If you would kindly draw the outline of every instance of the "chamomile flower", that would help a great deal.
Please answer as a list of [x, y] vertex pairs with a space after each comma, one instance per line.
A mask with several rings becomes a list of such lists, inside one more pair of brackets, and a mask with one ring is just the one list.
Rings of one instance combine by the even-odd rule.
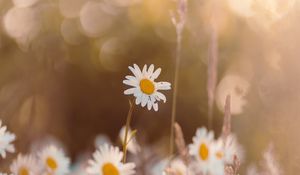
[[39, 153], [39, 157], [44, 167], [46, 172], [51, 174], [54, 175], [63, 175], [68, 173], [69, 171], [69, 166], [70, 162], [69, 158], [67, 158], [62, 150], [52, 145], [50, 145], [44, 149]]
[[189, 145], [189, 152], [192, 157], [196, 160], [192, 165], [196, 171], [197, 172], [201, 172], [204, 174], [219, 175], [223, 175], [224, 173], [224, 166], [223, 159], [219, 158], [218, 157], [218, 153], [222, 151], [221, 149], [222, 147], [215, 143], [214, 138], [214, 134], [212, 131], [208, 132], [205, 128], [199, 128], [196, 132], [196, 136], [193, 137], [193, 143]]
[[235, 155], [239, 160], [242, 160], [243, 158], [243, 151], [236, 138], [235, 135], [231, 134], [232, 135], [227, 136], [226, 140], [223, 142], [222, 140], [223, 146], [224, 156], [224, 160], [226, 164], [233, 164]]
[[158, 160], [151, 166], [150, 173], [152, 175], [162, 175], [162, 174], [164, 175], [165, 172], [164, 171], [165, 169], [168, 165], [169, 160], [166, 157], [165, 159], [159, 160]]
[[4, 158], [6, 157], [6, 152], [12, 153], [15, 152], [15, 149], [13, 144], [11, 144], [15, 139], [16, 138], [14, 134], [13, 134], [8, 131], [6, 131], [7, 127], [6, 126], [2, 126], [1, 128], [2, 122], [1, 120], [0, 123], [0, 155], [1, 155], [3, 159]]
[[10, 167], [10, 171], [15, 175], [39, 175], [40, 173], [40, 167], [35, 157], [31, 155], [27, 155], [23, 156], [24, 155], [19, 154], [16, 160], [14, 160]]
[[[172, 160], [169, 167], [170, 169], [173, 173], [173, 174], [178, 175], [186, 175], [184, 174], [190, 175], [194, 175], [193, 171], [191, 171], [191, 169], [187, 167], [181, 159], [177, 158], [173, 160]], [[165, 172], [163, 172], [163, 175], [167, 175], [167, 173]]]
[[232, 165], [234, 163], [235, 157], [239, 159], [239, 161], [242, 160], [243, 156], [243, 151], [236, 138], [235, 135], [231, 134], [225, 138], [225, 141], [223, 138], [219, 138], [218, 140], [214, 142], [214, 147], [216, 151], [216, 155], [217, 159], [225, 161], [223, 162], [228, 165]]
[[132, 87], [124, 91], [125, 96], [126, 95], [133, 95], [136, 99], [135, 101], [136, 105], [142, 104], [140, 105], [145, 108], [146, 104], [149, 111], [153, 108], [156, 111], [158, 111], [158, 104], [157, 102], [163, 100], [161, 101], [166, 102], [166, 96], [160, 92], [158, 91], [161, 90], [170, 90], [172, 85], [168, 82], [155, 82], [155, 79], [159, 76], [161, 72], [161, 68], [159, 68], [154, 71], [154, 66], [155, 65], [151, 64], [148, 69], [146, 64], [143, 68], [142, 71], [135, 63], [132, 68], [130, 65], [129, 68], [130, 69], [134, 76], [130, 75], [126, 76], [126, 80], [123, 80], [123, 83]]
[[127, 163], [123, 164], [121, 161], [123, 154], [119, 149], [120, 148], [116, 147], [110, 146], [106, 144], [104, 145], [99, 147], [99, 151], [98, 149], [93, 155], [93, 160], [89, 160], [89, 164], [86, 170], [88, 174], [97, 175], [131, 175], [135, 173], [135, 164], [133, 163]]

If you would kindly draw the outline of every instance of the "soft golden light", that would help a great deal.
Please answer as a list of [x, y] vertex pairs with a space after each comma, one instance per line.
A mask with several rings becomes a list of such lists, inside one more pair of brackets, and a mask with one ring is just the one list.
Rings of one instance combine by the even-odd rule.
[[40, 0], [13, 0], [14, 5], [18, 7], [29, 7], [33, 5], [39, 1]]
[[111, 9], [110, 8], [110, 13], [108, 13], [108, 10], [106, 10], [107, 6], [108, 5], [98, 2], [91, 1], [86, 3], [83, 7], [80, 12], [80, 21], [83, 31], [87, 36], [94, 37], [98, 37], [104, 35], [107, 30], [109, 30], [112, 25], [114, 21], [114, 18], [112, 14], [110, 14], [111, 13], [113, 13], [113, 9]]
[[78, 17], [79, 15], [80, 10], [87, 1], [88, 0], [59, 0], [59, 8], [63, 16], [68, 17], [66, 18], [71, 18]]

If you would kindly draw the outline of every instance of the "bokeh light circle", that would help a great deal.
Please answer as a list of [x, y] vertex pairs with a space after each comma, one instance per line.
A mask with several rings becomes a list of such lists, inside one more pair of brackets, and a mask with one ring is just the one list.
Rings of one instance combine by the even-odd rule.
[[88, 36], [93, 37], [97, 37], [101, 36], [105, 34], [107, 30], [109, 30], [113, 23], [114, 19], [113, 15], [110, 14], [105, 11], [105, 7], [103, 3], [101, 3], [94, 1], [88, 1], [83, 7], [80, 12], [80, 20], [82, 27], [84, 33]]
[[39, 0], [12, 0], [15, 6], [18, 7], [29, 7], [37, 3]]

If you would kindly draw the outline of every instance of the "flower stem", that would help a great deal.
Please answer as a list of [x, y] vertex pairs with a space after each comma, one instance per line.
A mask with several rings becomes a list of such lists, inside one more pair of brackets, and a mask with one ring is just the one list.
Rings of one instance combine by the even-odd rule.
[[130, 106], [127, 117], [126, 122], [125, 131], [125, 135], [122, 145], [123, 143], [123, 154], [124, 154], [122, 162], [125, 163], [126, 161], [127, 151], [127, 147], [128, 141], [127, 143], [128, 137], [128, 133], [130, 126], [131, 121], [132, 119], [132, 115], [134, 107], [133, 103], [130, 99], [129, 102], [129, 106]]

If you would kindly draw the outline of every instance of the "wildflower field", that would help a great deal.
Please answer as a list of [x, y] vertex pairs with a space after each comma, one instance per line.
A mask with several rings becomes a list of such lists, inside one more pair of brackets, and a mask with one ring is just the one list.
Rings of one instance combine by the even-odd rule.
[[300, 148], [298, 144], [300, 120], [300, 48], [300, 0], [0, 0], [0, 175], [297, 175], [300, 170]]

